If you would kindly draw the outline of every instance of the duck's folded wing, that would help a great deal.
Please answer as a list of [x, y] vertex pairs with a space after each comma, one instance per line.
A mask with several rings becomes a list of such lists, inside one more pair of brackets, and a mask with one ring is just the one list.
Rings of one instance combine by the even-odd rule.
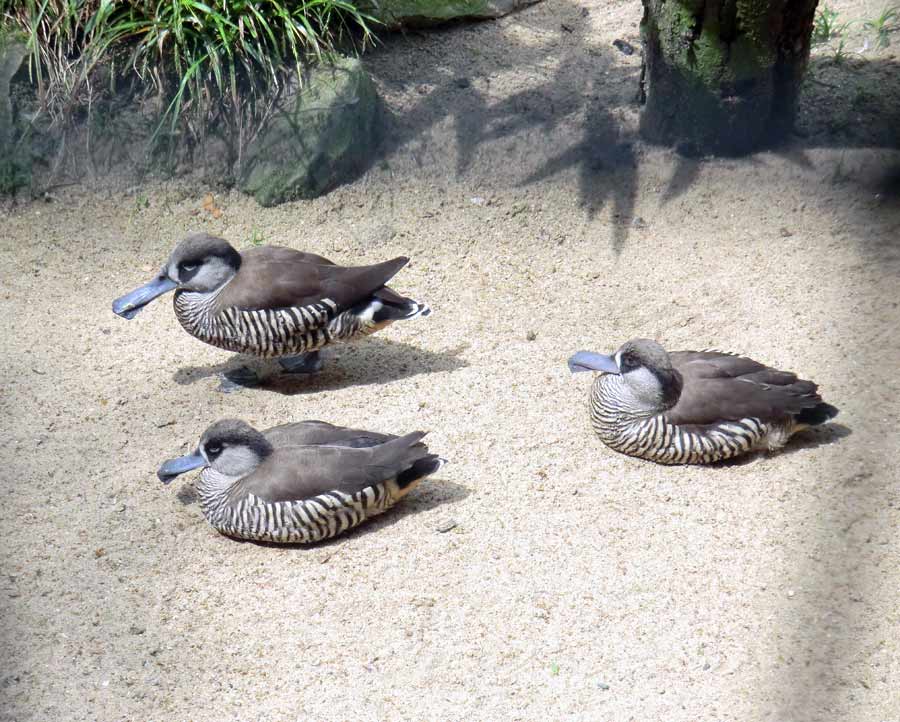
[[265, 501], [272, 502], [301, 500], [334, 491], [352, 494], [397, 476], [428, 454], [427, 446], [420, 440], [426, 435], [422, 432], [415, 432], [373, 447], [357, 448], [333, 446], [308, 446], [277, 449], [251, 474], [233, 485], [228, 494], [233, 501], [249, 493]]
[[724, 420], [735, 421], [746, 418], [757, 418], [763, 421], [780, 420], [817, 405], [822, 401], [813, 382], [799, 379], [795, 374], [772, 368], [745, 357], [715, 352], [676, 352], [670, 355], [673, 365], [682, 376], [684, 386], [677, 404], [665, 414], [668, 421], [682, 425], [706, 425]]
[[314, 253], [302, 251], [286, 247], [276, 246], [263, 246], [265, 247], [251, 248], [241, 253], [242, 260], [259, 256], [264, 256], [266, 259], [277, 262], [291, 262], [300, 260], [321, 265], [335, 265], [333, 261], [323, 256]]
[[[403, 296], [386, 285], [374, 291], [372, 295], [386, 303], [396, 305], [400, 305], [410, 302], [409, 298]], [[324, 257], [312, 253], [297, 251], [280, 247], [272, 249], [281, 252], [286, 251], [290, 253], [299, 253], [309, 262], [321, 265], [335, 266], [334, 262]]]
[[314, 420], [308, 420], [276, 426], [263, 432], [268, 441], [276, 448], [293, 446], [316, 445], [327, 445], [360, 448], [370, 447], [379, 445], [397, 437], [392, 435], [338, 426], [326, 422]]
[[337, 266], [322, 257], [285, 248], [263, 247], [242, 252], [242, 265], [234, 279], [225, 286], [218, 300], [223, 307], [234, 307], [244, 310], [254, 310], [308, 306], [329, 300], [338, 312], [344, 310], [370, 297], [378, 290], [408, 262], [407, 258], [401, 257], [375, 265], [354, 267]]
[[683, 351], [670, 354], [673, 365], [681, 374], [686, 383], [690, 379], [741, 378], [774, 385], [790, 385], [798, 380], [796, 374], [769, 367], [748, 357], [721, 352], [705, 351], [701, 352], [689, 351]]

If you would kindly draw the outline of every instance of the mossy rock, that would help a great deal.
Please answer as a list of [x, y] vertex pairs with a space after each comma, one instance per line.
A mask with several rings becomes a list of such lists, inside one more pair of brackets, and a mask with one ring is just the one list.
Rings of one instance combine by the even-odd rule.
[[384, 24], [389, 29], [397, 29], [403, 27], [427, 27], [454, 20], [498, 18], [539, 1], [537, 0], [370, 0], [360, 7]]
[[383, 122], [380, 102], [374, 83], [356, 58], [341, 58], [332, 65], [321, 66], [308, 73], [300, 89], [286, 100], [248, 148], [239, 180], [240, 189], [253, 195], [262, 206], [270, 206], [294, 199], [318, 197], [340, 184], [353, 179], [371, 163], [382, 136]]
[[11, 34], [0, 34], [0, 194], [14, 193], [20, 188], [30, 184], [31, 180], [31, 158], [26, 136], [16, 124], [10, 92], [10, 81], [18, 71], [27, 53], [27, 48], [23, 41]]

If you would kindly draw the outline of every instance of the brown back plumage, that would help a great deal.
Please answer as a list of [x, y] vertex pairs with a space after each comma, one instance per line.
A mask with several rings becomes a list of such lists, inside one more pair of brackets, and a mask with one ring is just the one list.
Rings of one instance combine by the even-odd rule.
[[355, 267], [337, 266], [324, 257], [287, 248], [271, 246], [249, 249], [241, 254], [242, 263], [237, 274], [224, 289], [218, 298], [218, 303], [222, 308], [235, 307], [244, 310], [256, 310], [307, 306], [327, 298], [332, 300], [341, 312], [367, 299], [384, 286], [409, 261], [405, 256], [374, 265]]
[[339, 491], [352, 494], [399, 475], [421, 459], [430, 456], [425, 444], [421, 442], [425, 432], [414, 432], [378, 445], [362, 448], [323, 445], [311, 446], [292, 446], [276, 448], [254, 471], [234, 484], [228, 491], [229, 502], [234, 503], [251, 494], [267, 502], [294, 501], [309, 498], [332, 491]]
[[399, 437], [388, 434], [337, 426], [326, 422], [314, 420], [308, 420], [279, 425], [262, 432], [264, 436], [275, 448], [292, 446], [315, 445], [322, 445], [341, 446], [353, 448], [364, 448], [378, 445]]
[[777, 370], [745, 357], [717, 352], [682, 351], [670, 353], [672, 365], [683, 379], [683, 388], [676, 404], [664, 414], [671, 423], [690, 426], [711, 424], [720, 421], [735, 421], [745, 418], [756, 418], [764, 422], [784, 420], [823, 403], [815, 383], [800, 379], [793, 373]]

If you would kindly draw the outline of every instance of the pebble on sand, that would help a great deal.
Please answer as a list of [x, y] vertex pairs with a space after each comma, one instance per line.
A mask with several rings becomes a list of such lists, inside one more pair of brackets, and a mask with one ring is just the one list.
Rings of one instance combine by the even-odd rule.
[[448, 519], [443, 520], [435, 527], [436, 531], [440, 533], [444, 533], [448, 532], [453, 529], [457, 526], [457, 522], [453, 519], [448, 518]]

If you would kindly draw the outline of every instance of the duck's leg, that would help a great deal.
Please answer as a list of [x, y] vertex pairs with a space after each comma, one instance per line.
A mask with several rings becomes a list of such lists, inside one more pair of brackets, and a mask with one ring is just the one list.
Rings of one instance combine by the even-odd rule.
[[278, 363], [286, 373], [293, 374], [313, 374], [319, 372], [323, 365], [319, 350], [293, 356], [283, 357], [278, 359]]
[[252, 388], [257, 386], [261, 383], [261, 379], [257, 373], [246, 366], [241, 366], [239, 368], [219, 374], [220, 384], [217, 390], [223, 393], [230, 393], [247, 388]]

